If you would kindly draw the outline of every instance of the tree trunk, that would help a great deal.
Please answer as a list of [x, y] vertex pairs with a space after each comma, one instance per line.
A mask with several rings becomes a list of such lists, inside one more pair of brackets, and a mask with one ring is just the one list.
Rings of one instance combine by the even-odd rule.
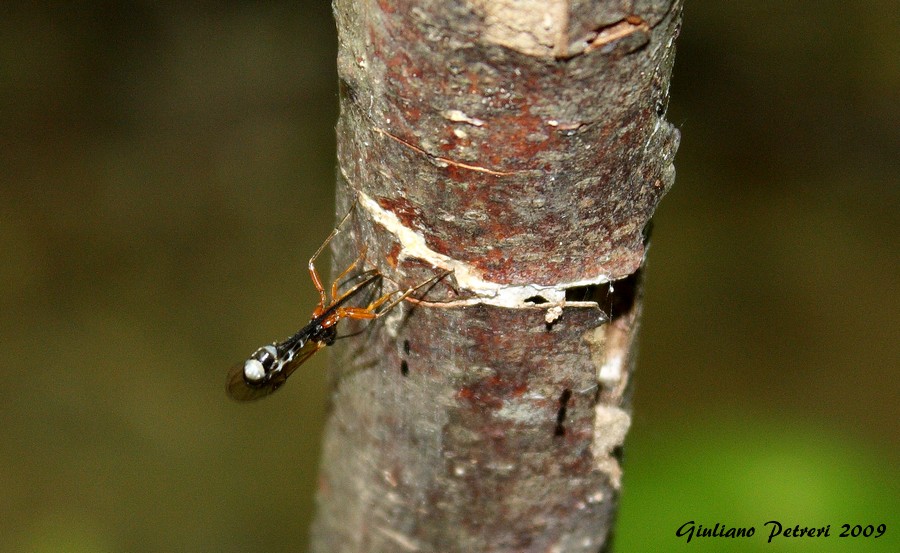
[[335, 239], [335, 269], [347, 266], [365, 247], [367, 264], [386, 275], [386, 285], [405, 289], [445, 270], [455, 271], [430, 288], [423, 302], [406, 301], [378, 321], [357, 326], [361, 333], [335, 344], [333, 406], [327, 426], [313, 546], [315, 552], [598, 552], [608, 541], [621, 482], [620, 449], [630, 423], [629, 394], [639, 313], [640, 272], [646, 248], [646, 228], [657, 203], [674, 180], [673, 158], [679, 134], [664, 118], [681, 1], [585, 2], [570, 0], [334, 0], [340, 46], [341, 116], [338, 126], [338, 213], [347, 213], [354, 197], [359, 200], [351, 225]]

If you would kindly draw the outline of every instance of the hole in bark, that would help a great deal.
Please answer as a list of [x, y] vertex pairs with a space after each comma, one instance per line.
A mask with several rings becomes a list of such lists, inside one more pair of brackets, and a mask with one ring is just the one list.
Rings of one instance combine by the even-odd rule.
[[409, 371], [409, 367], [407, 361], [405, 360], [401, 360], [401, 365], [400, 369], [401, 373], [404, 377], [408, 375]]
[[403, 350], [405, 354], [409, 355], [411, 350], [411, 348], [409, 340], [404, 340], [403, 345]]
[[537, 305], [549, 303], [547, 299], [539, 295], [535, 295], [524, 300], [526, 304], [529, 303]]
[[[625, 316], [631, 313], [633, 309], [640, 280], [640, 270], [635, 273], [621, 280], [611, 283], [607, 297], [608, 297], [605, 307], [608, 311], [611, 320], [617, 317]], [[600, 306], [605, 306], [601, 302]]]
[[565, 290], [565, 299], [570, 302], [574, 301], [578, 302], [583, 301], [597, 301], [599, 304], [599, 298], [603, 297], [600, 293], [601, 289], [606, 290], [608, 289], [607, 285], [596, 285], [573, 287]]
[[566, 388], [562, 393], [559, 399], [559, 408], [557, 413], [555, 430], [554, 431], [554, 436], [563, 436], [565, 432], [564, 424], [567, 412], [567, 406], [572, 394], [571, 389]]
[[566, 301], [594, 301], [607, 314], [610, 320], [623, 315], [630, 313], [634, 303], [637, 286], [640, 276], [640, 271], [623, 279], [608, 283], [566, 289]]

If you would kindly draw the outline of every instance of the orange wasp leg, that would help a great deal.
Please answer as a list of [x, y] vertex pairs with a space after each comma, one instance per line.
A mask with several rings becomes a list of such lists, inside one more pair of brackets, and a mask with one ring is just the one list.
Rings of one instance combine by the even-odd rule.
[[[340, 231], [341, 228], [351, 215], [356, 207], [356, 200], [353, 201], [351, 208], [316, 251], [309, 260], [308, 265], [309, 274], [320, 297], [319, 303], [317, 307], [318, 312], [324, 311], [327, 302], [326, 293], [320, 277], [315, 267], [315, 261], [325, 248]], [[343, 276], [349, 272], [364, 256], [364, 251], [357, 260], [341, 275]], [[334, 292], [337, 286], [332, 286], [332, 299], [334, 302]]]
[[342, 300], [350, 294], [352, 289], [355, 291], [355, 287], [349, 290], [339, 297], [338, 296], [338, 288], [341, 281], [366, 257], [366, 250], [364, 247], [363, 250], [359, 255], [333, 282], [331, 288], [331, 303], [332, 305]]
[[444, 277], [453, 271], [445, 271], [421, 283], [404, 291], [399, 297], [382, 309], [377, 309], [399, 291], [394, 291], [384, 295], [374, 301], [364, 308], [356, 307], [340, 307], [335, 312], [337, 320], [344, 318], [362, 320], [379, 318], [388, 312], [414, 292]]

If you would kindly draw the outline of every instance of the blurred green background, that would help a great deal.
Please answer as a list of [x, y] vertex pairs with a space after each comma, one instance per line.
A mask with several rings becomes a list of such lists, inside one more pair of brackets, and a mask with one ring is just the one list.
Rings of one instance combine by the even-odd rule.
[[[313, 506], [321, 427], [325, 409], [324, 356], [315, 358], [284, 392], [253, 406], [234, 404], [223, 393], [225, 371], [259, 344], [286, 335], [307, 319], [314, 298], [303, 264], [333, 224], [334, 123], [337, 116], [334, 27], [328, 2], [215, 3], [163, 8], [149, 2], [6, 6], [0, 22], [0, 325], [3, 365], [0, 393], [0, 552], [291, 552], [304, 550]], [[898, 463], [898, 177], [900, 146], [900, 18], [894, 2], [688, 2], [676, 63], [669, 117], [683, 132], [676, 185], [658, 210], [650, 254], [633, 428], [627, 444], [625, 489], [616, 540], [618, 551], [900, 551]], [[888, 524], [883, 538], [765, 542], [763, 523], [774, 518], [788, 525]], [[755, 539], [683, 541], [673, 535], [688, 520], [758, 528]]]

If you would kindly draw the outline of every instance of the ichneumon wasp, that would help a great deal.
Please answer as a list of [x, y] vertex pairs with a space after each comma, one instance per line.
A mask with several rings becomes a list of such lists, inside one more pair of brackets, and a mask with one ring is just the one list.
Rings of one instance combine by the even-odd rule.
[[[261, 347], [245, 361], [236, 365], [229, 370], [226, 386], [226, 391], [231, 398], [240, 401], [256, 400], [275, 392], [299, 366], [319, 350], [335, 342], [337, 323], [344, 319], [370, 320], [379, 318], [416, 291], [446, 276], [451, 271], [444, 271], [429, 279], [402, 292], [395, 290], [379, 297], [364, 307], [345, 306], [347, 302], [374, 283], [382, 279], [382, 275], [376, 270], [366, 270], [345, 280], [349, 274], [363, 262], [365, 251], [360, 254], [353, 263], [336, 278], [331, 287], [329, 300], [315, 266], [315, 260], [340, 230], [352, 213], [352, 207], [309, 260], [308, 267], [309, 274], [319, 295], [319, 300], [308, 323], [293, 335], [282, 341]], [[339, 287], [353, 282], [351, 287], [339, 295]]]

